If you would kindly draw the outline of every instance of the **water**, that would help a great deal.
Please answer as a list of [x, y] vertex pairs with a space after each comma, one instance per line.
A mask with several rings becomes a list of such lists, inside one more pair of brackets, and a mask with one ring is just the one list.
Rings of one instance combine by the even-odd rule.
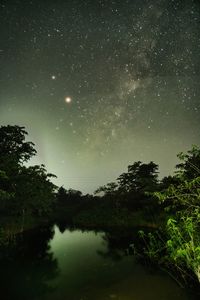
[[42, 228], [27, 234], [17, 239], [15, 245], [11, 245], [0, 252], [0, 279], [1, 299], [8, 300], [17, 299], [24, 300], [38, 299], [45, 300], [107, 300], [111, 299], [122, 300], [192, 300], [196, 298], [189, 294], [186, 290], [182, 289], [166, 274], [159, 271], [153, 271], [137, 262], [131, 254], [129, 245], [130, 241], [126, 237], [119, 239], [117, 234], [95, 233], [94, 231], [84, 232], [77, 230], [71, 231], [67, 229], [62, 232], [56, 226], [53, 228]]

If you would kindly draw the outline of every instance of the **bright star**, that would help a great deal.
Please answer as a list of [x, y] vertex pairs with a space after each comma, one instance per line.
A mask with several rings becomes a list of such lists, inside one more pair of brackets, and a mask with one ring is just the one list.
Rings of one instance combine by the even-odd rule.
[[66, 97], [65, 100], [66, 103], [70, 103], [72, 101], [71, 97]]

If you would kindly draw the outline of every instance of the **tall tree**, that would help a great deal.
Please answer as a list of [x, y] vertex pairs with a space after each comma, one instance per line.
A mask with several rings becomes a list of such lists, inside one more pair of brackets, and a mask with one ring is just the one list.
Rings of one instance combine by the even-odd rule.
[[36, 154], [36, 151], [32, 142], [26, 142], [25, 140], [27, 133], [23, 127], [17, 126], [11, 126], [9, 125], [0, 127], [0, 209], [6, 210], [10, 214], [36, 214], [40, 215], [49, 212], [55, 197], [54, 194], [56, 187], [49, 179], [54, 176], [46, 172], [44, 165], [27, 167], [23, 164], [28, 161], [32, 156]]
[[118, 178], [119, 186], [119, 190], [126, 193], [128, 192], [143, 193], [147, 191], [149, 191], [149, 192], [154, 190], [158, 182], [158, 165], [153, 162], [146, 164], [139, 161], [133, 164], [128, 166], [128, 172], [126, 173], [121, 174]]
[[176, 165], [177, 173], [178, 176], [182, 177], [187, 180], [188, 179], [193, 179], [200, 176], [200, 148], [197, 146], [193, 146], [191, 150], [187, 151], [187, 153], [186, 154], [182, 152], [177, 155], [178, 157], [181, 161], [182, 162]]
[[27, 134], [24, 127], [19, 126], [15, 125], [16, 126], [7, 125], [9, 126], [1, 126], [0, 129], [0, 169], [3, 165], [5, 167], [7, 162], [8, 163], [10, 161], [17, 164], [21, 164], [27, 161], [33, 156], [36, 154], [36, 150], [34, 148], [34, 144], [31, 142], [27, 142], [26, 143], [25, 138]]

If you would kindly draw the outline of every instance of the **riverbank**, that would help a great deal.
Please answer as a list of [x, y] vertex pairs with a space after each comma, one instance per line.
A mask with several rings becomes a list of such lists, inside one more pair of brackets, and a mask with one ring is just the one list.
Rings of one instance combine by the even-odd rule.
[[24, 217], [24, 218], [17, 216], [1, 216], [0, 219], [0, 244], [2, 240], [8, 240], [6, 241], [12, 240], [15, 235], [26, 232], [33, 229], [43, 226], [48, 225], [51, 221], [47, 218], [40, 217], [35, 218], [31, 216]]
[[[141, 211], [128, 213], [126, 210], [118, 211], [113, 212], [112, 216], [105, 212], [100, 215], [97, 214], [97, 208], [96, 213], [92, 210], [77, 212], [74, 216], [70, 215], [68, 210], [68, 216], [63, 211], [63, 218], [58, 218], [58, 214], [53, 214], [47, 218], [38, 218], [28, 217], [23, 219], [14, 217], [1, 218], [0, 227], [0, 245], [4, 246], [4, 248], [11, 243], [12, 244], [18, 234], [26, 233], [26, 235], [37, 229], [47, 227], [52, 228], [55, 223], [61, 232], [64, 232], [68, 228], [72, 231], [77, 230], [86, 231], [105, 232], [109, 238], [112, 245], [121, 244], [122, 240], [126, 241], [127, 250], [128, 249], [134, 250], [137, 257], [137, 252], [139, 252], [139, 261], [149, 264], [149, 263], [162, 269], [162, 265], [154, 260], [152, 261], [144, 255], [143, 250], [145, 245], [139, 236], [138, 232], [142, 230], [147, 233], [149, 232], [153, 233], [157, 230], [161, 223], [160, 222], [161, 218], [158, 218], [159, 222], [150, 222], [150, 218], [144, 218], [144, 213]], [[198, 289], [196, 281], [193, 286], [192, 280], [189, 285], [193, 288]], [[174, 281], [179, 282], [178, 274], [175, 274]], [[130, 245], [128, 244], [131, 236], [133, 241]], [[166, 269], [167, 271], [171, 271]]]
[[125, 209], [120, 210], [116, 209], [105, 210], [100, 208], [94, 208], [86, 210], [81, 210], [65, 208], [61, 209], [54, 210], [50, 215], [39, 217], [30, 216], [1, 216], [0, 221], [0, 240], [5, 242], [13, 239], [14, 235], [21, 233], [43, 226], [50, 225], [55, 223], [64, 228], [68, 227], [75, 228], [81, 228], [85, 230], [110, 231], [110, 230], [129, 231], [133, 230], [136, 228], [146, 228], [150, 230], [158, 228], [162, 222], [162, 218], [157, 216], [157, 220], [150, 215], [147, 217], [143, 211], [131, 212]]
[[2, 248], [0, 259], [1, 274], [0, 275], [0, 285], [2, 294], [6, 295], [5, 299], [44, 299], [48, 300], [69, 298], [74, 300], [81, 299], [99, 299], [104, 300], [112, 298], [121, 299], [133, 299], [136, 297], [152, 300], [161, 299], [165, 300], [169, 299], [184, 300], [197, 300], [198, 298], [193, 296], [188, 289], [181, 289], [166, 273], [161, 271], [157, 268], [145, 265], [143, 261], [139, 262], [133, 252], [131, 246], [137, 236], [137, 232], [122, 233], [117, 231], [113, 232], [97, 232], [93, 230], [85, 231], [78, 229], [73, 230], [69, 228], [62, 231], [56, 226], [38, 228], [25, 233], [16, 237], [15, 243]]

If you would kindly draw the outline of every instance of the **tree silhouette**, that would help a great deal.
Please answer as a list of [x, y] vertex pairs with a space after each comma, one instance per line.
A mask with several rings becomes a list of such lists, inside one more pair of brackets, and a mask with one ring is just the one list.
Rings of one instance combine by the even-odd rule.
[[182, 162], [176, 165], [177, 173], [178, 176], [183, 178], [187, 180], [188, 179], [193, 179], [199, 176], [200, 176], [200, 148], [197, 146], [193, 146], [191, 150], [187, 151], [186, 155], [182, 152], [177, 155], [178, 157]]
[[111, 182], [106, 185], [100, 187], [95, 191], [95, 195], [96, 193], [97, 195], [103, 193], [103, 195], [112, 196], [116, 194], [118, 190], [118, 184], [114, 182]]
[[51, 285], [50, 282], [56, 278], [59, 273], [58, 263], [51, 250], [48, 242], [53, 238], [54, 232], [53, 228], [41, 227], [26, 233], [17, 235], [14, 242], [7, 245], [0, 245], [0, 286], [1, 294], [5, 300], [18, 299], [24, 300], [26, 299], [33, 300], [42, 299], [52, 293], [54, 289]]
[[139, 193], [150, 192], [154, 190], [158, 183], [158, 165], [153, 162], [146, 164], [139, 161], [133, 164], [128, 166], [128, 172], [126, 173], [121, 174], [118, 178], [119, 186], [119, 190], [123, 193], [131, 193], [129, 192]]
[[18, 164], [26, 162], [33, 156], [36, 154], [36, 150], [34, 148], [34, 144], [31, 142], [26, 142], [24, 137], [28, 134], [27, 133], [24, 128], [16, 125], [14, 126], [9, 125], [7, 126], [1, 126], [0, 129], [0, 168], [10, 161], [15, 163]]
[[55, 197], [54, 193], [56, 189], [56, 186], [50, 182], [50, 178], [55, 176], [46, 172], [44, 165], [38, 166], [39, 165], [27, 167], [23, 164], [28, 161], [32, 156], [36, 154], [36, 151], [32, 142], [26, 142], [24, 137], [28, 134], [23, 127], [17, 126], [11, 126], [9, 125], [0, 127], [0, 211], [11, 215], [13, 214], [17, 215], [34, 214], [40, 215], [47, 214], [50, 210]]

